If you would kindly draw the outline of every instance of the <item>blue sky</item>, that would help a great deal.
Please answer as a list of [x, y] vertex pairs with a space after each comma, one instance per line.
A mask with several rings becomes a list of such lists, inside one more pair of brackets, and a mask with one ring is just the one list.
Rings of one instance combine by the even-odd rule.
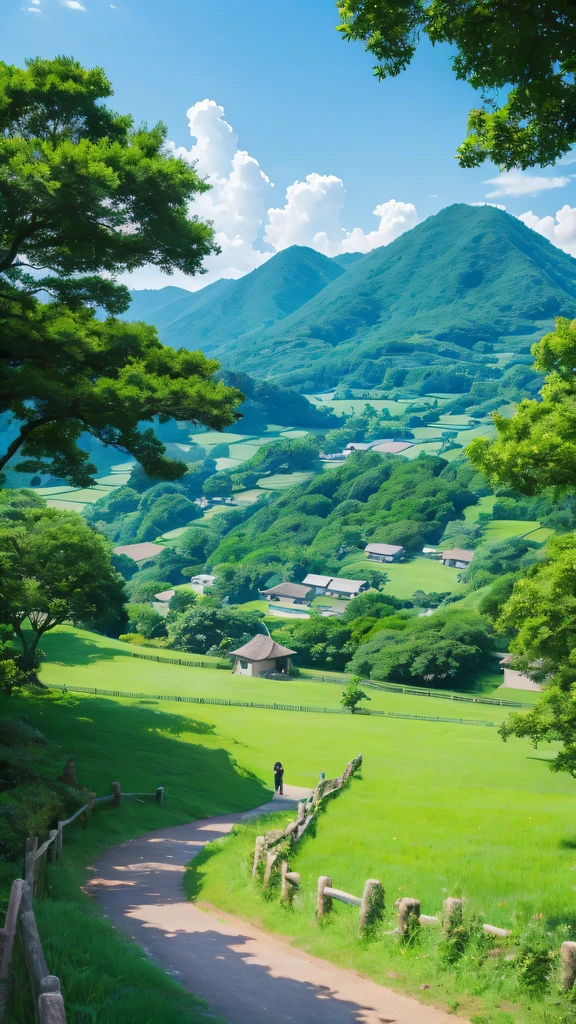
[[[211, 99], [225, 109], [218, 122], [226, 121], [238, 136], [237, 148], [250, 154], [275, 186], [257, 201], [283, 210], [287, 187], [311, 174], [322, 176], [313, 183], [315, 203], [324, 187], [324, 176], [341, 180], [343, 187], [329, 180], [328, 227], [323, 231], [323, 209], [316, 205], [319, 242], [292, 228], [292, 211], [278, 218], [273, 243], [265, 240], [265, 216], [258, 231], [239, 226], [252, 248], [264, 255], [295, 240], [314, 245], [331, 255], [336, 244], [333, 219], [337, 211], [346, 238], [355, 227], [368, 234], [379, 227], [373, 209], [393, 199], [416, 212], [399, 209], [408, 227], [452, 202], [480, 202], [491, 192], [527, 191], [522, 194], [491, 197], [517, 216], [532, 210], [534, 226], [576, 255], [576, 212], [561, 225], [535, 222], [565, 206], [576, 207], [576, 164], [531, 174], [548, 180], [532, 184], [519, 175], [502, 186], [483, 184], [499, 172], [489, 165], [470, 171], [460, 170], [453, 156], [465, 133], [466, 115], [475, 98], [473, 90], [453, 78], [448, 49], [422, 45], [409, 72], [380, 85], [371, 75], [371, 59], [359, 44], [345, 44], [334, 30], [337, 18], [332, 0], [213, 0], [209, 3], [192, 0], [118, 0], [114, 6], [107, 0], [4, 0], [0, 17], [3, 60], [21, 64], [27, 55], [71, 54], [87, 65], [102, 64], [114, 84], [116, 109], [131, 112], [137, 121], [165, 121], [176, 147], [192, 147], [186, 111], [200, 100]], [[230, 169], [205, 164], [203, 171], [224, 180]], [[389, 225], [370, 242], [362, 241], [363, 247], [388, 240]], [[298, 201], [307, 202], [310, 196], [306, 185]], [[551, 178], [565, 182], [561, 187], [549, 188]], [[227, 270], [234, 277], [250, 266]], [[152, 277], [134, 283], [162, 284]], [[208, 279], [221, 273], [215, 266]], [[233, 233], [228, 220], [223, 230]]]

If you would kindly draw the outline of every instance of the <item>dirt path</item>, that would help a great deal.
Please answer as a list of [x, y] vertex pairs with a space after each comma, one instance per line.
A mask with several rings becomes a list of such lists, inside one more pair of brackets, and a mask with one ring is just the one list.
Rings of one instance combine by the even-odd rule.
[[101, 908], [114, 925], [132, 937], [162, 967], [190, 991], [207, 1001], [211, 1011], [231, 1024], [345, 1024], [466, 1024], [462, 1019], [400, 995], [357, 974], [298, 950], [285, 941], [223, 912], [203, 910], [184, 900], [181, 884], [186, 864], [209, 842], [229, 833], [233, 825], [267, 811], [294, 808], [298, 797], [308, 795], [308, 791], [285, 786], [286, 795], [250, 812], [220, 816], [152, 832], [111, 849], [95, 864], [95, 875], [87, 888], [96, 895]]

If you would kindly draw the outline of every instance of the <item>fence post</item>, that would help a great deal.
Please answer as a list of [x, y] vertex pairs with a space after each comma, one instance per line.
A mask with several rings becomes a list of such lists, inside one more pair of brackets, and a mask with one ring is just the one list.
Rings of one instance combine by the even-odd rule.
[[252, 874], [256, 878], [259, 862], [263, 858], [265, 845], [265, 840], [264, 836], [257, 836], [255, 842], [255, 847]]
[[119, 807], [121, 802], [121, 788], [120, 783], [116, 782], [112, 782], [112, 791], [113, 795], [112, 804], [113, 807]]
[[561, 944], [561, 957], [562, 971], [561, 984], [563, 989], [567, 990], [571, 990], [576, 980], [576, 942], [570, 941], [566, 941]]
[[332, 908], [332, 899], [330, 896], [326, 896], [324, 890], [328, 887], [332, 888], [332, 879], [328, 876], [319, 876], [318, 881], [317, 906], [317, 916], [320, 920], [325, 914], [330, 912]]
[[2, 931], [2, 943], [0, 949], [0, 983], [6, 983], [10, 976], [10, 969], [12, 950], [17, 928], [18, 917], [24, 885], [24, 880], [17, 879], [12, 882], [10, 897], [4, 927]]
[[160, 786], [157, 790], [155, 796], [155, 802], [161, 807], [163, 807], [164, 801], [164, 787]]
[[299, 826], [304, 823], [306, 815], [306, 806], [305, 802], [299, 801], [297, 809], [297, 822]]
[[54, 863], [58, 858], [58, 829], [49, 831], [49, 836], [52, 841], [51, 844], [48, 848], [47, 855], [49, 862]]
[[289, 866], [287, 861], [281, 861], [281, 901], [287, 904], [291, 904], [296, 889], [300, 884], [300, 876], [298, 872], [289, 872]]
[[266, 865], [263, 882], [264, 889], [268, 886], [271, 876], [273, 867], [275, 863], [278, 858], [278, 854], [268, 851], [266, 855]]
[[368, 879], [365, 884], [360, 911], [360, 931], [369, 928], [382, 919], [384, 908], [384, 890], [382, 885], [378, 880], [372, 879]]
[[447, 898], [443, 903], [444, 918], [443, 922], [444, 926], [444, 930], [448, 935], [456, 928], [462, 924], [463, 914], [463, 900], [459, 898]]
[[57, 849], [57, 854], [59, 858], [63, 848], [63, 835], [64, 821], [58, 821], [57, 832], [58, 830]]
[[398, 929], [401, 934], [405, 934], [408, 930], [410, 917], [416, 917], [418, 920], [420, 916], [420, 901], [416, 899], [407, 897], [399, 900], [396, 905], [398, 910]]
[[26, 839], [25, 856], [24, 881], [30, 886], [33, 896], [35, 891], [36, 879], [35, 856], [38, 846], [38, 837], [30, 837]]

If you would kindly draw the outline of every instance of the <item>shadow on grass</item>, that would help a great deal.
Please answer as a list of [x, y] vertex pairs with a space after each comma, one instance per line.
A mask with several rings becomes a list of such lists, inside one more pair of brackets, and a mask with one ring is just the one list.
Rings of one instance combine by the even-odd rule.
[[223, 852], [223, 845], [216, 842], [212, 842], [199, 851], [189, 863], [186, 868], [182, 884], [187, 900], [193, 901], [200, 895], [203, 887], [205, 872], [201, 871], [201, 868], [219, 854]]
[[130, 652], [98, 644], [89, 638], [79, 636], [75, 633], [59, 632], [52, 634], [46, 633], [41, 641], [41, 646], [50, 661], [57, 664], [85, 666], [97, 661], [105, 661], [120, 657], [131, 658]]
[[[121, 704], [109, 699], [84, 697], [70, 694], [59, 696], [47, 692], [40, 694], [18, 695], [11, 698], [0, 696], [0, 713], [24, 718], [60, 747], [61, 755], [53, 764], [54, 775], [60, 774], [69, 756], [75, 756], [78, 781], [100, 795], [109, 794], [112, 781], [118, 780], [125, 792], [155, 793], [157, 786], [164, 786], [166, 795], [166, 822], [253, 808], [265, 802], [270, 794], [263, 783], [243, 766], [238, 766], [227, 750], [213, 745], [217, 730], [213, 723], [139, 706]], [[186, 738], [193, 735], [210, 738], [208, 747]]]

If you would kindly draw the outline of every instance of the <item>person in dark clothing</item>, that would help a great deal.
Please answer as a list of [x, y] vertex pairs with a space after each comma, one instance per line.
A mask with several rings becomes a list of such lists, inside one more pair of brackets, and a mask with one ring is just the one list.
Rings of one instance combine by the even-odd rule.
[[279, 761], [274, 764], [274, 780], [275, 792], [279, 795], [283, 795], [283, 778], [284, 770], [282, 765]]

